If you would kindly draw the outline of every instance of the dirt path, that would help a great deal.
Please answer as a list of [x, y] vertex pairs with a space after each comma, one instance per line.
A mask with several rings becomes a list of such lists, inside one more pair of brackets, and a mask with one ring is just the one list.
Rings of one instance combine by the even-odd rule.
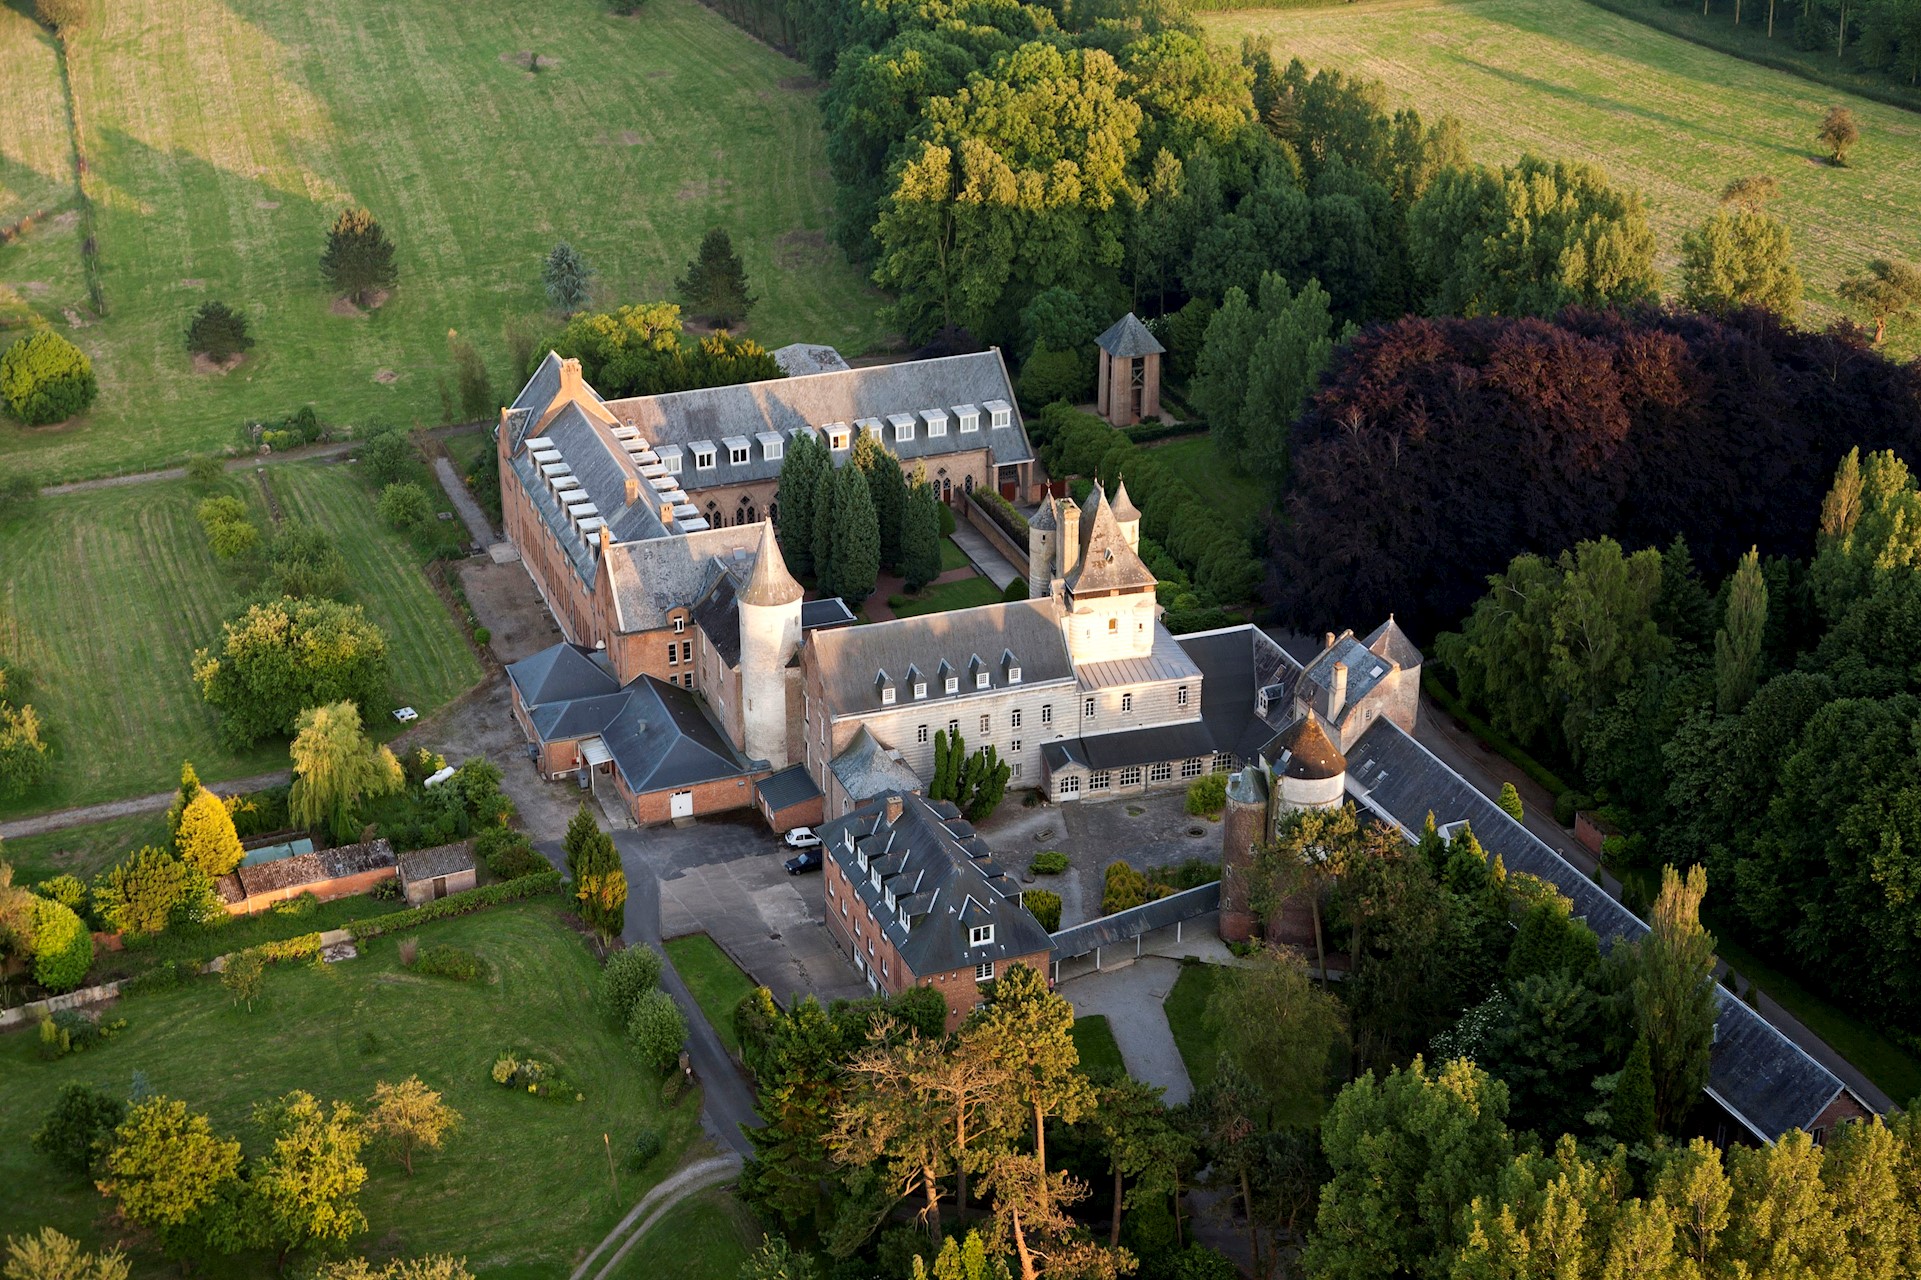
[[[49, 486], [40, 489], [41, 496], [55, 496], [138, 485], [153, 482], [186, 478], [185, 466]], [[250, 455], [225, 461], [225, 469], [231, 473], [263, 466], [337, 456], [352, 451], [359, 442], [351, 440], [305, 447], [263, 456]]]
[[628, 1251], [664, 1216], [685, 1199], [708, 1188], [731, 1180], [738, 1174], [742, 1161], [737, 1154], [730, 1153], [724, 1156], [711, 1158], [683, 1168], [650, 1190], [571, 1274], [570, 1280], [585, 1280], [601, 1255], [618, 1241], [618, 1246], [599, 1269], [591, 1272], [595, 1280], [602, 1280], [613, 1273]]
[[[117, 818], [164, 811], [171, 805], [176, 791], [170, 790], [145, 796], [71, 808], [0, 822], [0, 839], [28, 837]], [[224, 795], [286, 784], [291, 780], [291, 772], [283, 770], [208, 786]]]

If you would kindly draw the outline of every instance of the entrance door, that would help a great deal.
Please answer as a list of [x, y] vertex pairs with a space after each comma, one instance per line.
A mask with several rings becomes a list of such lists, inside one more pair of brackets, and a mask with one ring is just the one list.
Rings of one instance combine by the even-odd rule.
[[690, 790], [674, 792], [670, 798], [670, 817], [675, 819], [693, 816], [693, 803], [694, 793]]
[[432, 897], [437, 900], [446, 896], [447, 892], [447, 886], [446, 877], [442, 876], [433, 877], [432, 886]]

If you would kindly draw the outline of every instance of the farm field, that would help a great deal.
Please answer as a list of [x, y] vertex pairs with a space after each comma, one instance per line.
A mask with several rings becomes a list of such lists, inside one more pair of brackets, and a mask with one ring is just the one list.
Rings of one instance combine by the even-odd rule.
[[[743, 332], [770, 347], [803, 338], [859, 353], [881, 340], [880, 294], [826, 242], [833, 197], [813, 87], [803, 71], [693, 0], [657, 0], [629, 19], [592, 0], [474, 6], [443, 0], [398, 7], [362, 0], [315, 8], [251, 0], [131, 0], [102, 8], [72, 44], [71, 65], [109, 316], [88, 319], [74, 233], [55, 226], [0, 249], [0, 279], [93, 355], [103, 391], [92, 413], [73, 426], [49, 431], [0, 426], [0, 469], [29, 468], [45, 481], [142, 470], [238, 442], [243, 422], [280, 417], [311, 401], [327, 421], [439, 421], [450, 328], [476, 340], [504, 397], [519, 384], [504, 355], [503, 322], [543, 311], [540, 259], [561, 238], [577, 246], [597, 271], [597, 305], [665, 298], [709, 225], [730, 229], [761, 301]], [[71, 171], [52, 44], [18, 8], [0, 8], [0, 212], [58, 198], [71, 208]], [[348, 203], [371, 208], [396, 243], [400, 282], [392, 297], [370, 314], [335, 314], [316, 269], [327, 224]], [[192, 310], [211, 297], [247, 311], [259, 346], [226, 376], [193, 373], [181, 339]]]
[[[698, 1132], [698, 1093], [663, 1112], [654, 1081], [635, 1067], [621, 1038], [595, 1013], [590, 990], [598, 963], [550, 904], [526, 903], [428, 925], [418, 935], [425, 945], [451, 944], [475, 951], [492, 970], [487, 980], [471, 984], [417, 975], [402, 968], [393, 936], [362, 943], [360, 957], [337, 965], [273, 967], [252, 1013], [235, 1006], [213, 978], [121, 1003], [113, 1012], [130, 1025], [104, 1046], [54, 1062], [41, 1061], [31, 1031], [0, 1037], [0, 1222], [53, 1226], [86, 1241], [104, 1241], [104, 1200], [85, 1181], [53, 1172], [27, 1141], [64, 1085], [79, 1082], [123, 1093], [135, 1072], [143, 1073], [151, 1089], [209, 1115], [216, 1131], [239, 1137], [250, 1156], [262, 1150], [250, 1108], [295, 1088], [362, 1105], [378, 1081], [396, 1082], [416, 1073], [464, 1117], [442, 1151], [418, 1154], [413, 1176], [371, 1147], [362, 1154], [369, 1174], [360, 1202], [370, 1229], [348, 1247], [380, 1257], [441, 1251], [465, 1256], [474, 1272], [488, 1276], [552, 1276], [590, 1249], [637, 1198], [672, 1167]], [[584, 1099], [538, 1098], [493, 1084], [489, 1068], [503, 1051], [553, 1063]], [[659, 1129], [664, 1150], [644, 1171], [620, 1173], [619, 1199], [611, 1191], [601, 1135], [629, 1147], [642, 1125]], [[271, 1274], [271, 1254], [230, 1258], [202, 1273], [216, 1277]], [[142, 1254], [136, 1276], [176, 1275], [178, 1269]]]
[[[25, 669], [29, 701], [39, 710], [57, 754], [54, 781], [23, 799], [0, 803], [0, 814], [13, 815], [159, 792], [177, 785], [181, 761], [191, 758], [204, 781], [213, 783], [287, 767], [286, 746], [275, 741], [241, 753], [225, 749], [191, 676], [192, 651], [217, 639], [222, 621], [250, 590], [245, 576], [215, 561], [193, 512], [199, 495], [184, 482], [159, 482], [40, 499], [0, 529], [0, 652]], [[330, 528], [354, 570], [355, 599], [388, 634], [395, 693], [425, 714], [480, 679], [479, 665], [406, 541], [374, 521], [368, 489], [344, 466], [304, 463], [272, 468], [272, 483], [285, 512]], [[243, 473], [235, 485], [265, 524], [258, 486]]]
[[[1871, 102], [1692, 44], [1590, 5], [1559, 0], [1387, 0], [1376, 4], [1205, 15], [1212, 36], [1236, 45], [1244, 35], [1272, 37], [1275, 53], [1385, 81], [1393, 105], [1411, 104], [1430, 117], [1448, 111], [1461, 119], [1471, 153], [1486, 163], [1510, 162], [1526, 152], [1602, 165], [1615, 180], [1644, 192], [1664, 271], [1676, 266], [1682, 231], [1712, 213], [1724, 184], [1738, 176], [1770, 174], [1782, 189], [1772, 208], [1792, 229], [1814, 321], [1838, 316], [1836, 290], [1840, 278], [1875, 257], [1921, 261], [1921, 115]], [[1850, 107], [1861, 125], [1862, 141], [1846, 170], [1826, 166], [1814, 135], [1826, 110], [1837, 103]], [[1913, 355], [1921, 340], [1911, 335], [1896, 352]]]

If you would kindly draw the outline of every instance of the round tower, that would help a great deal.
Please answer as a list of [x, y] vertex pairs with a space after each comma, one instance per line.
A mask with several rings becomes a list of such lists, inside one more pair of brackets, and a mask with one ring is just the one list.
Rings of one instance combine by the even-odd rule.
[[742, 748], [747, 757], [767, 761], [775, 770], [788, 765], [787, 664], [801, 641], [801, 603], [804, 591], [785, 566], [770, 522], [764, 522], [753, 572], [737, 595], [740, 637]]
[[1284, 809], [1326, 809], [1338, 807], [1344, 799], [1346, 760], [1322, 727], [1318, 716], [1311, 713], [1302, 717], [1278, 742], [1279, 754], [1272, 764], [1277, 783], [1279, 806]]
[[1130, 548], [1139, 552], [1141, 513], [1128, 496], [1124, 481], [1117, 476], [1117, 486], [1111, 502], [1115, 519]]
[[1059, 527], [1055, 499], [1050, 495], [1044, 499], [1034, 517], [1029, 523], [1028, 542], [1028, 598], [1033, 599], [1046, 599], [1050, 593], [1055, 564], [1055, 546]]
[[1268, 792], [1265, 772], [1257, 765], [1250, 765], [1229, 777], [1226, 790], [1226, 804], [1222, 819], [1222, 880], [1218, 927], [1221, 938], [1232, 943], [1250, 940], [1257, 920], [1251, 906], [1250, 878], [1257, 846], [1268, 839]]

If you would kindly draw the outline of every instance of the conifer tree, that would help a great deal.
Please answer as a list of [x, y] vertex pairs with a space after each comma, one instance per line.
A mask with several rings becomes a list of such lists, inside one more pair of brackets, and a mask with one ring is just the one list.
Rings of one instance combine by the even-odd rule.
[[195, 768], [190, 761], [183, 761], [180, 786], [167, 814], [167, 820], [170, 842], [177, 841], [183, 815], [187, 807], [202, 790]]
[[252, 347], [255, 341], [248, 335], [245, 316], [216, 299], [202, 304], [191, 321], [187, 336], [187, 347], [190, 353], [203, 354], [216, 361], [223, 361]]
[[583, 257], [568, 243], [563, 241], [556, 244], [544, 260], [541, 275], [543, 287], [555, 309], [569, 315], [582, 309], [588, 303], [593, 270]]
[[601, 830], [586, 802], [582, 801], [567, 829], [563, 843], [572, 890], [580, 917], [605, 936], [618, 937], [624, 928], [624, 909], [627, 893], [626, 881], [617, 851], [610, 836]]
[[900, 565], [908, 592], [918, 592], [940, 575], [941, 570], [939, 506], [921, 469], [917, 468], [914, 483], [906, 490], [901, 526]]
[[818, 588], [823, 595], [837, 595], [835, 567], [836, 529], [841, 514], [837, 508], [836, 469], [830, 460], [816, 478], [812, 503], [813, 523], [811, 534], [812, 557]]
[[778, 507], [777, 534], [783, 557], [791, 573], [798, 577], [816, 576], [817, 568], [813, 545], [817, 489], [822, 474], [831, 470], [831, 457], [818, 437], [810, 433], [793, 439], [784, 454], [776, 496]]
[[212, 792], [202, 789], [184, 809], [175, 836], [175, 845], [182, 860], [212, 878], [218, 878], [234, 870], [244, 858], [244, 852], [231, 815], [223, 801]]
[[857, 467], [848, 464], [835, 473], [832, 567], [834, 591], [856, 610], [875, 589], [879, 573], [881, 552], [879, 527], [867, 479]]
[[1645, 1038], [1637, 1038], [1617, 1082], [1608, 1110], [1610, 1136], [1625, 1145], [1651, 1144], [1656, 1136], [1655, 1098], [1649, 1044]]
[[1498, 806], [1518, 823], [1524, 821], [1524, 806], [1517, 789], [1512, 782], [1503, 782], [1497, 802]]
[[363, 305], [370, 291], [392, 287], [397, 279], [393, 245], [371, 213], [363, 207], [343, 209], [332, 226], [320, 262], [323, 277], [336, 294], [348, 296], [356, 305]]
[[1045, 1122], [1052, 1118], [1071, 1125], [1096, 1105], [1092, 1087], [1079, 1068], [1079, 1056], [1071, 1032], [1075, 1012], [1065, 998], [1048, 988], [1044, 975], [1016, 961], [998, 975], [992, 1001], [981, 1016], [987, 1041], [993, 1044], [1010, 1075], [1013, 1094], [1032, 1116], [1035, 1159], [1043, 1172], [1046, 1168]]
[[854, 445], [850, 460], [860, 470], [867, 481], [871, 500], [875, 511], [882, 562], [890, 568], [898, 567], [901, 561], [902, 524], [906, 497], [905, 485], [898, 459], [874, 436], [863, 431]]
[[703, 237], [696, 256], [676, 285], [683, 304], [689, 313], [707, 316], [717, 328], [731, 328], [744, 321], [758, 298], [749, 293], [744, 265], [732, 245], [730, 235], [723, 228], [712, 228]]
[[1724, 625], [1715, 637], [1716, 709], [1725, 716], [1740, 712], [1759, 684], [1761, 650], [1768, 619], [1768, 591], [1755, 548], [1751, 548], [1739, 563], [1731, 583]]

